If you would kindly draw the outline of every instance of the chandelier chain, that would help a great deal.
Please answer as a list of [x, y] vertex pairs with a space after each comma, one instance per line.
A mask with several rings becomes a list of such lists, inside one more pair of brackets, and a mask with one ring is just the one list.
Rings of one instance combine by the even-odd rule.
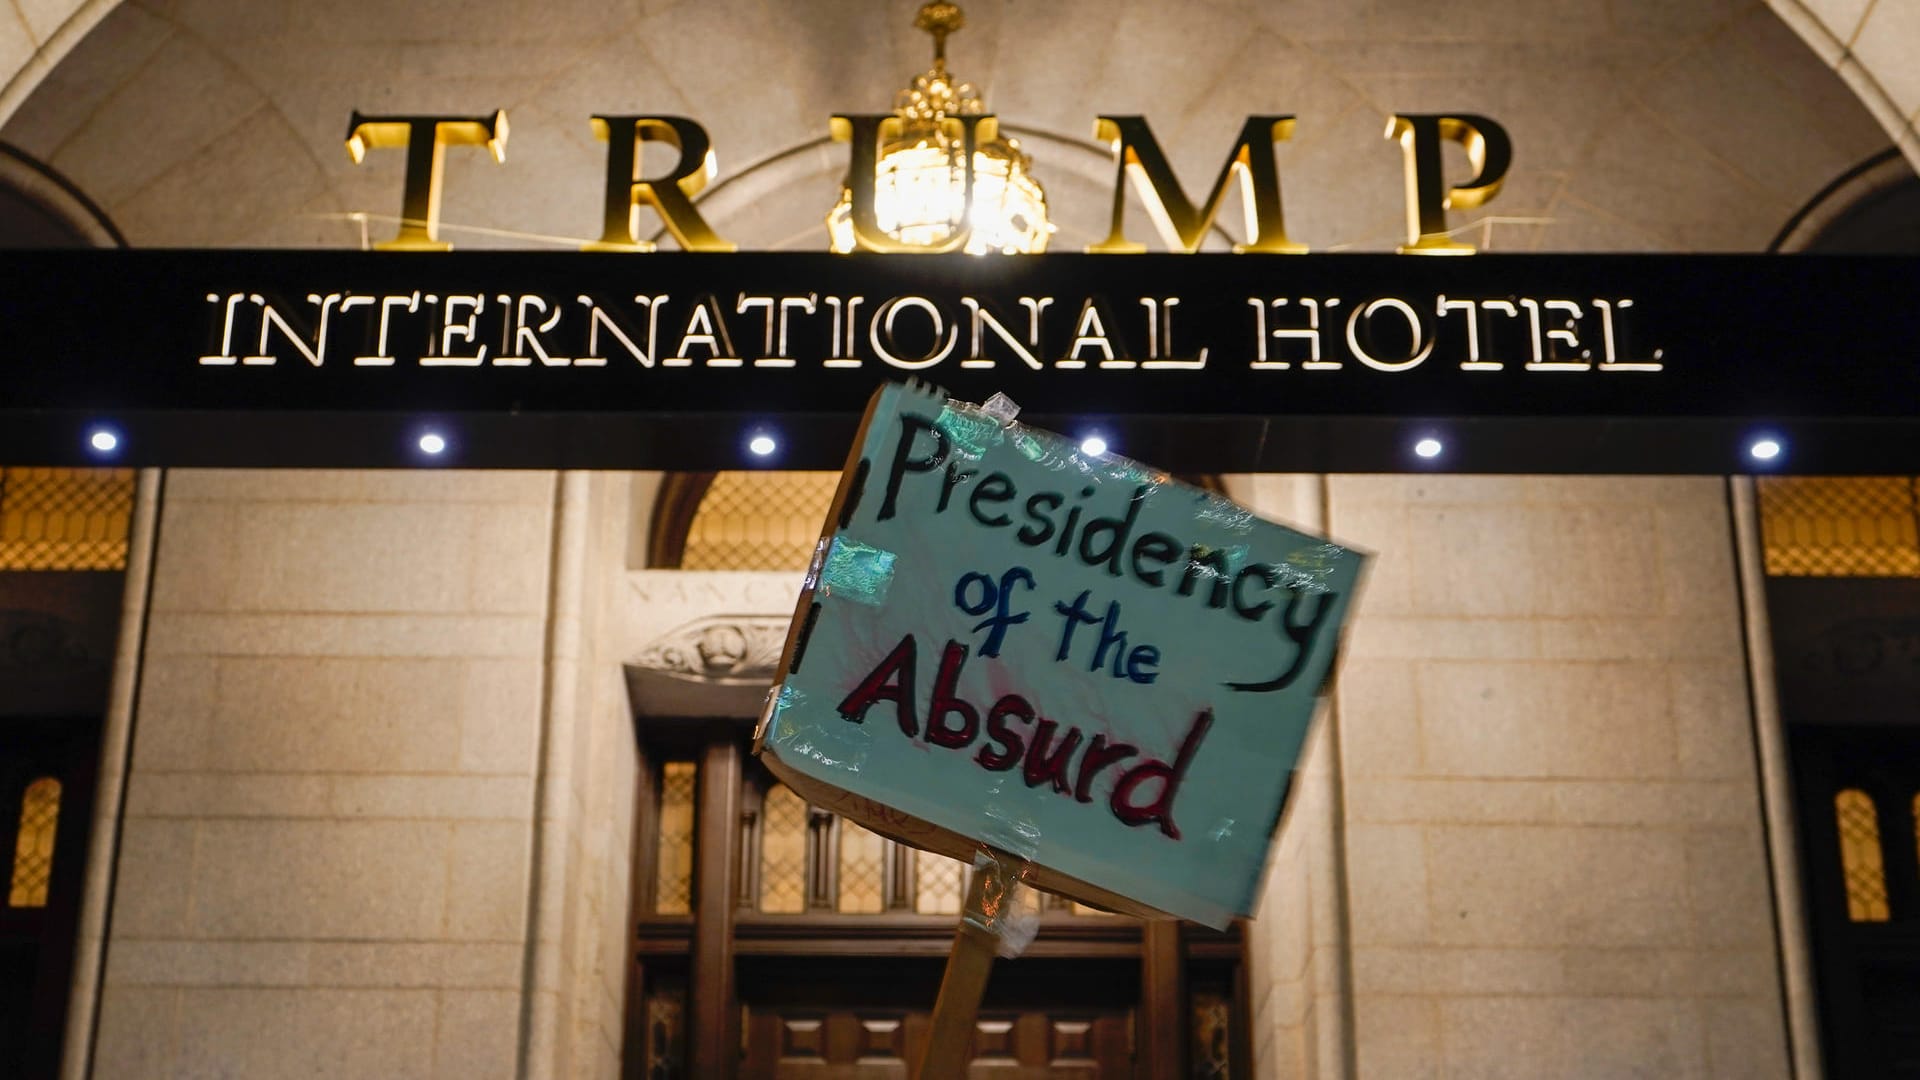
[[945, 47], [947, 36], [965, 27], [964, 13], [958, 5], [940, 0], [922, 5], [918, 13], [914, 25], [932, 36], [934, 43], [934, 71], [944, 75], [946, 55]]

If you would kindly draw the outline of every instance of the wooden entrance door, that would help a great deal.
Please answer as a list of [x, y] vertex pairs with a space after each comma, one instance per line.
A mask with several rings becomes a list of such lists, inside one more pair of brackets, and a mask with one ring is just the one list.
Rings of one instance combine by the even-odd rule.
[[0, 1064], [0, 1073], [25, 1080], [50, 1080], [58, 1074], [68, 1001], [76, 924], [90, 822], [99, 726], [94, 719], [26, 720], [0, 718], [0, 846], [8, 872], [0, 898]]
[[[754, 1077], [904, 1077], [919, 1058], [967, 885], [964, 865], [893, 844], [811, 806], [756, 771], [733, 728], [716, 723], [644, 743], [638, 781], [632, 966], [629, 970], [626, 1075], [634, 1080]], [[1218, 1077], [1251, 1075], [1245, 966], [1240, 934], [1098, 913], [1056, 897], [1030, 892], [1039, 932], [1022, 957], [995, 961], [969, 1054], [975, 1075], [1001, 1077]]]
[[[923, 1011], [874, 1010], [767, 1010], [750, 1014], [743, 1080], [906, 1080], [926, 1040], [928, 1014]], [[970, 1057], [972, 1074], [1012, 1080], [1085, 1080], [1133, 1076], [1131, 1048], [1132, 1011], [1094, 1013], [1064, 1009], [1056, 1012], [984, 1012], [978, 1017]]]
[[1816, 962], [1819, 968], [1823, 1050], [1829, 1075], [1920, 1080], [1920, 808], [1920, 728], [1796, 728], [1790, 735], [1799, 791], [1802, 839]]
[[[930, 958], [849, 961], [845, 959], [743, 961], [741, 965], [741, 993], [745, 1027], [741, 1080], [905, 1080], [926, 1044], [930, 1006], [937, 993], [941, 962]], [[1000, 960], [974, 1027], [969, 1075], [1007, 1080], [1097, 1080], [1135, 1077], [1134, 1028], [1139, 989], [1138, 965], [1084, 960]]]

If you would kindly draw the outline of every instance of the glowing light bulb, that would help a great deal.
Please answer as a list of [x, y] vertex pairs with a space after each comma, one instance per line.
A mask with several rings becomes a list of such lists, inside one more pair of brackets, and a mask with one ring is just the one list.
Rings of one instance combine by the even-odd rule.
[[773, 453], [777, 448], [777, 441], [769, 435], [763, 433], [753, 436], [748, 444], [748, 448], [753, 454], [764, 457]]
[[1108, 443], [1101, 435], [1088, 435], [1080, 445], [1081, 452], [1090, 456], [1098, 456], [1106, 454], [1110, 448]]
[[112, 431], [104, 428], [94, 430], [90, 435], [88, 441], [89, 446], [96, 452], [102, 454], [110, 454], [118, 448], [120, 440], [118, 435]]
[[1747, 450], [1749, 454], [1755, 461], [1767, 462], [1777, 459], [1783, 451], [1784, 447], [1779, 440], [1769, 437], [1762, 437], [1752, 442]]
[[431, 455], [437, 455], [443, 452], [447, 447], [447, 442], [445, 438], [437, 433], [430, 432], [420, 436], [418, 440], [418, 447], [424, 453]]
[[1432, 437], [1423, 437], [1415, 443], [1413, 449], [1416, 455], [1422, 458], [1431, 459], [1440, 455], [1444, 448], [1440, 440]]

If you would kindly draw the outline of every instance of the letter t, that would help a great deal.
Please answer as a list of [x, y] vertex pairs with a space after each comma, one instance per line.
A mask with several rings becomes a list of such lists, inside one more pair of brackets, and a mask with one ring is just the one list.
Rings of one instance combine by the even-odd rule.
[[407, 148], [407, 158], [400, 228], [394, 239], [375, 243], [376, 250], [450, 251], [451, 246], [437, 237], [445, 150], [446, 145], [485, 145], [498, 163], [504, 160], [504, 149], [510, 133], [505, 112], [497, 109], [491, 117], [407, 116], [365, 116], [354, 110], [345, 144], [355, 164], [362, 162], [368, 149]]

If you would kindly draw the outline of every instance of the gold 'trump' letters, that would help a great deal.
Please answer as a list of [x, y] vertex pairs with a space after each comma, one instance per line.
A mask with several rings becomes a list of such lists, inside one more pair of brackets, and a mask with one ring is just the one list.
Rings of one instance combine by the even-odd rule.
[[346, 146], [355, 164], [362, 162], [368, 149], [403, 148], [408, 149], [400, 227], [396, 237], [373, 245], [379, 250], [447, 251], [452, 247], [437, 238], [446, 145], [485, 145], [497, 162], [503, 162], [509, 131], [505, 112], [498, 109], [489, 117], [408, 116], [365, 116], [354, 110], [351, 117]]

